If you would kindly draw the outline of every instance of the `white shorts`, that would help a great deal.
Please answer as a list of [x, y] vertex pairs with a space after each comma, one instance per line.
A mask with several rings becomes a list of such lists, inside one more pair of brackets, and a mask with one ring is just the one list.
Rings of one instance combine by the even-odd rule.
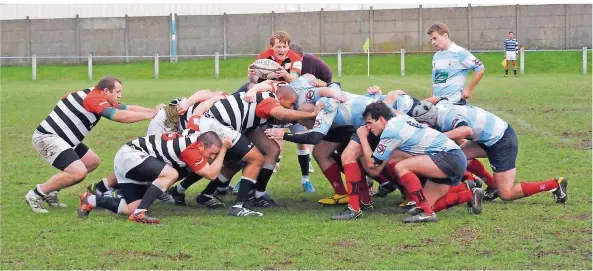
[[199, 128], [200, 126], [200, 133], [204, 133], [212, 131], [216, 133], [223, 140], [227, 137], [232, 137], [232, 147], [238, 142], [242, 135], [241, 133], [236, 131], [230, 127], [220, 123], [217, 119], [211, 117], [203, 116], [200, 119]]
[[68, 166], [73, 162], [80, 159], [88, 151], [88, 147], [81, 143], [77, 146], [73, 147], [58, 135], [52, 134], [45, 134], [35, 130], [35, 131], [32, 137], [32, 143], [37, 152], [48, 162], [53, 166], [63, 171]]
[[[144, 152], [127, 145], [123, 145], [117, 152], [114, 159], [114, 170], [118, 183], [125, 184], [123, 183], [128, 183], [140, 185], [149, 185], [153, 182], [164, 167], [155, 166], [154, 169], [148, 170], [143, 170], [143, 172], [139, 174], [138, 173], [134, 174], [131, 172], [148, 159], [151, 158], [156, 159]], [[142, 175], [152, 176], [156, 174], [153, 172], [157, 172], [155, 177], [147, 177]], [[132, 177], [133, 174], [139, 177]]]
[[510, 60], [515, 61], [517, 59], [517, 55], [515, 51], [506, 51], [505, 54], [505, 58], [506, 60]]

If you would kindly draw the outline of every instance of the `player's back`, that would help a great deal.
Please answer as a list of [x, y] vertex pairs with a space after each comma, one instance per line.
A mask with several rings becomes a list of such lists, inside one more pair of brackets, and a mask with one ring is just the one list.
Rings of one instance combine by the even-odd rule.
[[178, 133], [176, 132], [168, 132], [160, 134], [156, 134], [143, 137], [139, 137], [127, 143], [127, 145], [140, 149], [151, 156], [168, 164], [177, 169], [187, 166], [180, 158], [181, 152], [187, 148], [190, 145], [195, 142], [200, 134], [201, 133], [193, 130], [186, 129]]
[[416, 120], [406, 115], [398, 114], [398, 115], [389, 120], [381, 136], [382, 139], [387, 138], [400, 142], [398, 149], [405, 152], [416, 154], [427, 154], [456, 149], [460, 147], [442, 133], [427, 126], [427, 125], [418, 123]]
[[497, 142], [503, 135], [508, 126], [508, 123], [497, 116], [479, 107], [471, 105], [455, 105], [447, 103], [443, 104], [438, 103], [439, 110], [438, 125], [441, 131], [446, 132], [454, 129], [457, 124], [461, 121], [466, 121], [472, 129], [472, 134], [471, 139], [489, 146]]
[[244, 100], [245, 92], [238, 92], [228, 96], [226, 99], [221, 99], [214, 104], [204, 116], [212, 117], [219, 121], [222, 124], [230, 127], [237, 132], [241, 132], [255, 126], [265, 124], [267, 120], [258, 117], [256, 113], [256, 108], [258, 104], [268, 98], [276, 98], [271, 92], [262, 92], [256, 94], [256, 101], [252, 103], [249, 103]]

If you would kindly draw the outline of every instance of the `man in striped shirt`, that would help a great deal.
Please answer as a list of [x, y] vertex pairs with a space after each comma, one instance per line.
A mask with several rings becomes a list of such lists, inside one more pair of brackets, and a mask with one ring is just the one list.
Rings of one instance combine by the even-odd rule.
[[512, 32], [513, 31], [509, 32], [508, 37], [504, 41], [505, 59], [505, 67], [504, 65], [505, 73], [505, 77], [509, 76], [508, 75], [508, 62], [511, 61], [513, 65], [514, 76], [517, 77], [516, 61], [519, 49], [518, 42], [514, 37], [514, 33]]
[[157, 110], [139, 106], [119, 104], [122, 93], [122, 85], [120, 80], [114, 77], [104, 77], [93, 87], [70, 93], [62, 98], [47, 117], [43, 120], [34, 133], [32, 139], [34, 148], [40, 153], [42, 157], [61, 172], [53, 176], [43, 184], [39, 184], [26, 194], [26, 201], [34, 212], [41, 213], [49, 212], [42, 206], [44, 201], [48, 202], [51, 207], [67, 207], [58, 201], [57, 194], [60, 189], [67, 188], [80, 182], [91, 172], [97, 168], [100, 162], [99, 157], [82, 142], [83, 140], [102, 117], [121, 123], [132, 123], [153, 118], [162, 105], [157, 106]]

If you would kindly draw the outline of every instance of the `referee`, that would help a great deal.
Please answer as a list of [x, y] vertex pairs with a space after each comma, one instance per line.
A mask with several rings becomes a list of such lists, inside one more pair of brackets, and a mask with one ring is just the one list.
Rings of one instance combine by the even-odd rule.
[[504, 67], [505, 71], [505, 77], [508, 77], [508, 65], [509, 61], [511, 61], [513, 65], [514, 76], [517, 77], [516, 61], [519, 48], [517, 40], [514, 38], [514, 34], [512, 31], [508, 33], [508, 37], [504, 41], [505, 59], [505, 63]]

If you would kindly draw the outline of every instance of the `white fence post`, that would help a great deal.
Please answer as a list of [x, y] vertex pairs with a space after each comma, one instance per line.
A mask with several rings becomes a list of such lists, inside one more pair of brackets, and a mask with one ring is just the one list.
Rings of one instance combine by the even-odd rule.
[[342, 57], [341, 50], [338, 50], [337, 57], [338, 72], [338, 76], [341, 77], [342, 75]]
[[33, 54], [32, 57], [32, 81], [36, 81], [37, 75], [37, 63], [36, 54]]
[[401, 76], [405, 76], [405, 49], [402, 48], [400, 51], [401, 64], [400, 71]]
[[155, 53], [154, 58], [154, 78], [158, 80], [159, 78], [159, 57], [158, 53]]
[[367, 77], [370, 77], [370, 48], [367, 52]]
[[583, 74], [586, 75], [587, 73], [587, 64], [588, 66], [587, 62], [588, 58], [587, 60], [587, 47], [583, 47]]
[[524, 51], [525, 53], [523, 46], [520, 50], [520, 74], [523, 75], [524, 73], [524, 64], [525, 60], [524, 55], [525, 55]]
[[216, 52], [215, 55], [215, 77], [218, 78], [219, 78], [219, 52]]
[[93, 59], [92, 54], [89, 54], [88, 59], [88, 75], [89, 81], [92, 81], [93, 79]]

